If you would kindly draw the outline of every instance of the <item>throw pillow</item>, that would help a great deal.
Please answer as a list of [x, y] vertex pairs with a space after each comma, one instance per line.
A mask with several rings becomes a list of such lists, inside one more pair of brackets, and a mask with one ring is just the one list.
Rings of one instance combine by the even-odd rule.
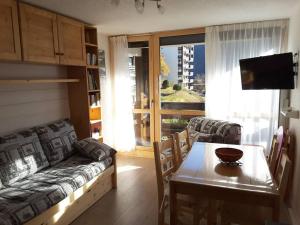
[[35, 173], [40, 170], [50, 165], [49, 164], [41, 146], [38, 136], [32, 128], [28, 130], [22, 131], [17, 133], [0, 137], [0, 176], [1, 180], [4, 185], [9, 185], [17, 181]]
[[36, 131], [40, 139], [41, 144], [43, 148], [47, 158], [51, 166], [55, 165], [61, 161], [69, 157], [73, 154], [73, 149], [72, 145], [77, 139], [77, 137], [73, 126], [69, 120], [65, 118], [65, 120], [56, 121], [56, 122], [43, 126], [36, 127]]
[[100, 143], [96, 140], [92, 138], [87, 138], [82, 140], [81, 140], [74, 143], [74, 147], [79, 153], [96, 161], [100, 161], [112, 156], [116, 153], [116, 150], [107, 145], [103, 143]]

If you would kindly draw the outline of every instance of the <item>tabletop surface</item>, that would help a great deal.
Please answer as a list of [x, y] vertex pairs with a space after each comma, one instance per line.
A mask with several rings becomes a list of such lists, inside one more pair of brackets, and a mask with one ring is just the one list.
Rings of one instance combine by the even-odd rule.
[[[255, 146], [231, 145], [207, 143], [195, 142], [193, 145], [191, 150], [177, 171], [171, 179], [173, 182], [184, 182], [202, 185], [251, 191], [260, 192], [278, 195], [279, 193], [277, 186], [274, 182], [270, 173], [267, 162], [264, 155], [262, 147]], [[242, 150], [244, 154], [239, 161], [243, 164], [239, 166], [230, 166], [221, 162], [215, 154], [215, 149], [221, 147], [230, 147]]]

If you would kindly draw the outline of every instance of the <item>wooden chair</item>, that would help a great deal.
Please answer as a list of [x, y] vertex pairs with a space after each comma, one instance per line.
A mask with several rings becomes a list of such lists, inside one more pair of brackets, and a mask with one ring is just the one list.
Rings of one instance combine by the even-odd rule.
[[268, 160], [269, 165], [272, 175], [274, 175], [276, 171], [279, 160], [282, 153], [282, 148], [285, 141], [285, 136], [284, 131], [282, 125], [280, 128], [279, 126], [277, 133], [273, 136], [271, 148]]
[[281, 199], [283, 199], [285, 195], [288, 182], [289, 175], [291, 170], [291, 162], [289, 158], [286, 153], [287, 149], [283, 148], [283, 152], [280, 158], [279, 164], [278, 164], [276, 172], [274, 178], [278, 186], [280, 194]]
[[271, 147], [269, 155], [267, 159], [268, 165], [269, 163], [269, 168], [272, 174], [274, 173], [276, 166], [276, 158], [275, 149], [278, 149], [277, 135], [274, 135], [272, 140]]
[[[173, 138], [168, 139], [168, 140], [160, 142], [154, 142], [154, 151], [156, 172], [158, 192], [158, 225], [165, 225], [165, 210], [168, 205], [169, 200], [168, 197], [169, 196], [168, 181], [170, 177], [176, 170], [176, 155], [174, 142]], [[198, 213], [200, 209], [198, 205], [188, 198], [188, 196], [182, 197], [184, 196], [178, 196], [178, 210], [182, 210], [189, 213], [193, 215], [193, 224], [195, 225], [199, 224], [200, 216]]]
[[175, 133], [176, 151], [176, 160], [177, 168], [179, 167], [187, 153], [191, 150], [191, 141], [189, 137], [188, 127], [186, 129], [179, 133], [177, 132]]

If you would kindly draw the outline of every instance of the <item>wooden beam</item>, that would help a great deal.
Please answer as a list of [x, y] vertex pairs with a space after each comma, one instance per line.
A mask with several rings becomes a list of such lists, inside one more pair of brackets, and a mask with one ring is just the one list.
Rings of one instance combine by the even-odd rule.
[[205, 111], [199, 110], [178, 110], [162, 109], [161, 111], [160, 109], [160, 114], [165, 115], [183, 115], [200, 116], [205, 116]]
[[47, 83], [73, 83], [80, 82], [80, 79], [6, 79], [2, 79], [1, 81], [0, 79], [0, 84], [30, 84]]
[[159, 36], [160, 37], [177, 36], [189, 35], [196, 34], [201, 34], [205, 33], [205, 28], [203, 27], [199, 28], [195, 28], [185, 29], [178, 30], [164, 31], [154, 33], [154, 34]]

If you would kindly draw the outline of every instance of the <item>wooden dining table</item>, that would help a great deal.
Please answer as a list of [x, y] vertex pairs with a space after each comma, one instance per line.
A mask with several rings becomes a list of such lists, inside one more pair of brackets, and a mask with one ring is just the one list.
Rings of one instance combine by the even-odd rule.
[[[209, 143], [195, 142], [192, 147], [186, 158], [176, 172], [171, 178], [169, 183], [170, 187], [170, 224], [175, 225], [177, 221], [177, 213], [176, 209], [177, 199], [177, 194], [186, 194], [198, 199], [204, 198], [214, 200], [221, 200], [231, 202], [263, 206], [272, 208], [272, 218], [275, 222], [279, 220], [280, 202], [280, 197], [278, 188], [271, 175], [262, 147], [256, 146], [219, 144]], [[234, 166], [222, 163], [215, 153], [215, 149], [222, 147], [230, 147], [239, 149], [243, 151], [243, 157], [239, 160], [240, 165]]]

